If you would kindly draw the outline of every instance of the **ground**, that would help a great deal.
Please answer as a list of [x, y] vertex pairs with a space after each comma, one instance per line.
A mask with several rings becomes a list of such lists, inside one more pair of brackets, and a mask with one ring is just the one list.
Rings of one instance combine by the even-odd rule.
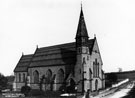
[[91, 98], [135, 98], [135, 93], [134, 95], [135, 89], [135, 87], [134, 82], [129, 82], [127, 83], [126, 83], [120, 86], [105, 90], [101, 92], [97, 95], [93, 97], [91, 95]]
[[123, 98], [135, 98], [135, 85], [127, 94], [126, 96], [122, 97]]
[[[127, 82], [119, 86], [115, 86], [112, 88], [107, 89], [99, 92], [98, 94], [94, 96], [90, 96], [90, 98], [135, 98], [135, 92], [134, 94], [135, 90], [135, 82], [134, 81], [130, 82], [132, 81], [128, 82]], [[47, 98], [45, 97], [37, 96], [35, 97], [24, 97], [27, 98]], [[1, 95], [0, 94], [0, 98], [7, 98]], [[62, 97], [65, 98], [75, 98], [75, 96], [73, 97]], [[12, 98], [21, 98], [23, 97], [13, 97]], [[54, 96], [53, 98], [60, 98], [55, 96]], [[85, 98], [83, 95], [81, 98]], [[8, 98], [11, 98], [11, 97], [8, 97]], [[78, 98], [80, 98], [79, 96]]]

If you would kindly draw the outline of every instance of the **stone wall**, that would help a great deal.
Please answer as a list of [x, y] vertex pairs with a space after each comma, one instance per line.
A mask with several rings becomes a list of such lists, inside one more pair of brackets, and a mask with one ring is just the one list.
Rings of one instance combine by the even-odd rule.
[[15, 75], [15, 79], [13, 85], [13, 90], [17, 91], [15, 90], [21, 90], [21, 87], [25, 85], [26, 80], [27, 76], [27, 72], [17, 72], [13, 75]]
[[102, 81], [103, 77], [102, 75], [103, 75], [102, 71], [102, 67], [103, 63], [101, 57], [99, 49], [97, 42], [97, 41], [96, 39], [94, 45], [90, 59], [91, 61], [91, 67], [92, 73], [94, 72], [93, 67], [93, 61], [94, 63], [96, 58], [97, 60], [97, 61], [99, 64], [99, 76], [98, 77], [94, 77], [93, 74], [92, 75], [93, 78], [92, 83], [92, 91], [96, 90], [95, 86], [96, 87], [95, 83], [96, 84], [95, 82], [97, 81], [98, 83], [97, 87], [98, 85], [97, 89], [101, 89], [105, 88], [104, 85], [105, 87], [105, 83], [106, 82]]
[[[39, 73], [39, 82], [43, 75], [47, 76], [46, 75], [46, 72], [49, 70], [53, 71], [52, 72], [52, 76], [56, 75], [56, 77], [54, 81], [54, 84], [57, 84], [58, 80], [57, 82], [57, 75], [59, 70], [62, 69], [64, 72], [64, 78], [65, 76], [65, 70], [64, 66], [52, 66], [48, 67], [39, 67], [29, 68], [28, 72], [29, 70], [30, 80], [30, 84], [33, 90], [34, 89], [39, 89], [39, 84], [37, 85], [38, 84], [34, 84], [34, 76], [33, 75], [34, 71], [38, 71]], [[61, 85], [61, 84], [57, 85], [53, 85], [53, 90], [58, 90]], [[49, 87], [51, 86], [48, 86], [45, 88], [49, 90]], [[44, 84], [43, 86], [45, 86]]]

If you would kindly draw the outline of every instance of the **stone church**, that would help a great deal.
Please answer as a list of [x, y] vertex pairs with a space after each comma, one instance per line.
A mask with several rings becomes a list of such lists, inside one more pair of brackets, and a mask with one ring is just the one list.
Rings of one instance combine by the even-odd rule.
[[34, 89], [50, 90], [54, 91], [59, 90], [65, 87], [65, 88], [69, 88], [77, 90], [77, 92], [86, 92], [87, 90], [94, 91], [105, 88], [105, 81], [104, 72], [102, 69], [103, 64], [98, 45], [97, 41], [96, 36], [92, 39], [89, 39], [89, 37], [84, 18], [84, 16], [82, 8], [81, 9], [80, 14], [79, 21], [75, 38], [75, 42], [67, 43], [46, 47], [40, 47], [42, 48], [37, 47], [34, 54], [26, 55], [22, 55], [22, 56], [19, 61], [14, 70], [15, 79], [14, 82], [14, 90], [20, 90], [22, 86], [24, 86], [27, 82], [27, 85]]

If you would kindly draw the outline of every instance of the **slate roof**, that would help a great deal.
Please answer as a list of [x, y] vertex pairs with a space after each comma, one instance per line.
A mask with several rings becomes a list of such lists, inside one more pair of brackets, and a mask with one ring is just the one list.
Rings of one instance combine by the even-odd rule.
[[30, 55], [22, 55], [22, 56], [19, 61], [14, 70], [14, 72], [27, 72], [27, 69], [31, 61], [33, 54], [28, 54]]
[[[54, 66], [69, 65], [75, 65], [76, 61], [76, 46], [75, 42], [71, 42], [73, 43], [70, 43], [58, 45], [48, 47], [38, 48], [35, 53], [30, 64], [30, 67], [49, 66]], [[89, 40], [88, 44], [90, 51], [91, 54], [93, 46], [94, 42], [94, 39], [90, 39], [92, 40]]]
[[77, 30], [76, 38], [83, 37], [88, 37], [87, 29], [86, 26], [84, 17], [83, 12], [81, 7], [81, 9], [80, 16]]
[[[39, 67], [56, 66], [63, 66], [67, 67], [65, 68], [67, 72], [71, 71], [72, 68], [73, 70], [75, 63], [76, 65], [76, 43], [74, 42], [70, 43], [68, 43], [59, 45], [51, 46], [47, 47], [37, 48], [34, 54], [28, 55], [23, 55], [19, 61], [14, 71], [14, 72], [18, 72], [27, 71], [27, 68], [30, 67]], [[88, 44], [89, 48], [91, 54], [92, 50], [94, 43], [95, 39], [90, 39], [88, 42]]]

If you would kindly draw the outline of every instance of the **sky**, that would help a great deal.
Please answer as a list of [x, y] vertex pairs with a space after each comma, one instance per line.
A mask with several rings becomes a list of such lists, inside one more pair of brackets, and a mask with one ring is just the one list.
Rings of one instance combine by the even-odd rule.
[[95, 33], [96, 35], [100, 51], [103, 62], [103, 71], [108, 72], [118, 71], [119, 68], [122, 68], [123, 71], [135, 70], [135, 61], [134, 63], [135, 55], [135, 43], [134, 45], [135, 39], [135, 1], [133, 0], [0, 0], [0, 65], [0, 73], [5, 75], [9, 75], [13, 74], [13, 71], [19, 60], [22, 55], [22, 51], [24, 54], [33, 54], [36, 49], [37, 45], [40, 47], [44, 47], [49, 46], [66, 43], [75, 41], [75, 37], [77, 29], [79, 18], [81, 6], [81, 1], [83, 8], [84, 16], [88, 32], [90, 38], [93, 38]]

